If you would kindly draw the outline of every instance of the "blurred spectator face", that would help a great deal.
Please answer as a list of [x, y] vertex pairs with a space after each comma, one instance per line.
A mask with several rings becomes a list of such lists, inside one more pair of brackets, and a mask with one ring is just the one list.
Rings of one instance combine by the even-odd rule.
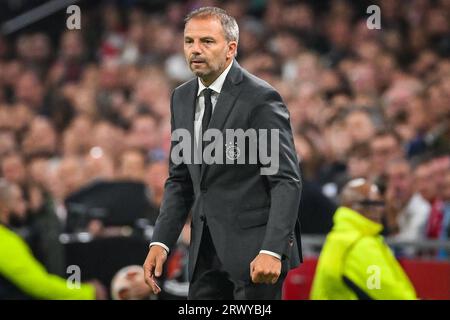
[[393, 119], [398, 113], [403, 111], [407, 108], [408, 102], [415, 98], [416, 95], [422, 90], [422, 86], [420, 82], [416, 79], [412, 78], [398, 80], [387, 90], [383, 97], [385, 104], [385, 108], [386, 114], [389, 120]]
[[446, 156], [442, 157], [440, 157], [435, 159], [430, 163], [432, 175], [433, 175], [433, 180], [439, 197], [443, 197], [443, 192], [445, 188], [445, 178], [446, 174], [450, 171], [450, 157]]
[[84, 136], [77, 135], [75, 130], [73, 128], [69, 128], [64, 132], [63, 137], [63, 156], [80, 156], [85, 154], [90, 148], [89, 142], [84, 144], [81, 137], [88, 137], [83, 135]]
[[194, 74], [199, 77], [208, 84], [215, 80], [225, 68], [227, 62], [234, 58], [237, 47], [236, 41], [227, 41], [224, 31], [220, 22], [216, 17], [196, 17], [186, 23], [184, 33], [184, 52], [187, 63]]
[[84, 46], [82, 37], [82, 33], [78, 31], [67, 31], [62, 35], [61, 46], [61, 52], [63, 60], [69, 61], [80, 60], [84, 53]]
[[337, 72], [334, 71], [330, 69], [328, 69], [321, 73], [321, 79], [322, 79], [320, 84], [321, 88], [322, 91], [327, 92], [332, 92], [333, 90], [337, 90], [341, 85], [341, 81], [337, 73]]
[[133, 150], [129, 150], [122, 154], [120, 161], [120, 165], [119, 174], [121, 178], [139, 181], [143, 181], [145, 174], [145, 157], [141, 152]]
[[284, 61], [285, 61], [298, 55], [300, 49], [300, 45], [298, 39], [294, 35], [287, 33], [281, 33], [272, 40], [271, 45], [273, 49], [280, 57]]
[[255, 52], [259, 49], [260, 41], [260, 35], [257, 29], [256, 31], [257, 26], [252, 24], [253, 23], [249, 23], [246, 27], [246, 25], [243, 26], [242, 30], [240, 30], [240, 50], [238, 50], [242, 53], [243, 52], [247, 55], [248, 55]]
[[356, 94], [369, 94], [369, 95], [377, 93], [377, 85], [375, 75], [375, 71], [371, 65], [367, 64], [359, 64], [350, 70], [348, 77], [352, 90]]
[[84, 176], [87, 182], [88, 183], [98, 179], [103, 180], [111, 180], [115, 177], [114, 167], [114, 163], [111, 157], [104, 153], [99, 147], [95, 147], [91, 149], [89, 154], [85, 157]]
[[131, 131], [128, 137], [128, 146], [133, 148], [137, 148], [147, 152], [157, 147], [159, 143], [159, 139], [157, 122], [153, 117], [149, 116], [139, 116], [133, 120]]
[[134, 92], [134, 99], [135, 103], [144, 105], [146, 107], [151, 109], [157, 102], [161, 97], [169, 97], [170, 93], [168, 85], [164, 78], [161, 74], [156, 73], [148, 76], [146, 76], [140, 79], [136, 84]]
[[69, 84], [63, 88], [64, 94], [68, 96], [69, 100], [72, 102], [74, 107], [79, 114], [87, 115], [92, 118], [94, 118], [96, 114], [96, 109], [95, 92], [94, 88], [88, 87], [77, 88], [76, 86]]
[[417, 76], [425, 76], [428, 71], [430, 71], [437, 62], [438, 61], [438, 57], [435, 52], [434, 52], [430, 50], [426, 50], [422, 51], [415, 63], [414, 63], [412, 67]]
[[445, 117], [449, 113], [450, 109], [449, 102], [450, 104], [450, 93], [447, 91], [450, 87], [447, 82], [443, 82], [434, 85], [430, 87], [428, 91], [429, 99], [428, 103], [431, 107], [430, 109], [436, 121], [441, 121], [442, 117]]
[[19, 154], [14, 153], [3, 157], [2, 164], [2, 174], [6, 179], [8, 181], [12, 183], [16, 183], [20, 185], [24, 183], [26, 178], [26, 174], [24, 162], [22, 158]]
[[32, 108], [37, 109], [41, 107], [43, 102], [44, 93], [42, 84], [34, 72], [25, 72], [19, 79], [16, 85], [15, 90], [15, 95], [18, 102], [21, 102]]
[[12, 184], [10, 187], [10, 200], [11, 198], [10, 205], [10, 216], [14, 216], [20, 220], [21, 220], [25, 219], [26, 215], [27, 205], [24, 199], [22, 190], [21, 189], [18, 184]]
[[402, 156], [401, 147], [395, 137], [389, 134], [378, 136], [373, 138], [370, 144], [371, 152], [372, 156], [373, 168], [376, 174], [382, 174], [386, 170], [386, 166], [389, 161]]
[[332, 125], [328, 127], [324, 128], [325, 132], [326, 142], [326, 154], [329, 159], [336, 160], [340, 160], [344, 158], [348, 151], [351, 145], [351, 140], [348, 132], [342, 123], [337, 122]]
[[358, 143], [366, 142], [371, 139], [375, 132], [375, 128], [370, 117], [366, 112], [360, 111], [352, 111], [347, 117], [345, 122], [345, 126], [348, 133], [353, 144]]
[[20, 58], [26, 61], [27, 61], [31, 60], [31, 56], [33, 51], [32, 48], [32, 39], [30, 35], [21, 35], [18, 39], [16, 43], [16, 49], [18, 54]]
[[110, 156], [115, 157], [122, 151], [123, 143], [123, 132], [119, 128], [112, 125], [106, 122], [101, 122], [94, 126], [93, 141], [92, 145], [101, 148], [102, 152]]
[[273, 78], [273, 70], [275, 70], [276, 62], [272, 56], [268, 54], [258, 52], [250, 56], [241, 62], [246, 69], [255, 74], [259, 77], [267, 81], [272, 82]]
[[406, 203], [412, 195], [412, 188], [413, 178], [411, 173], [411, 169], [409, 163], [405, 160], [401, 161], [395, 161], [388, 164], [386, 172], [387, 174], [387, 188], [392, 194], [396, 199], [402, 203]]
[[12, 131], [4, 131], [0, 132], [0, 157], [2, 157], [8, 153], [14, 151], [16, 147], [16, 143], [14, 135]]
[[445, 175], [444, 186], [443, 193], [443, 197], [444, 201], [449, 202], [450, 202], [450, 172], [447, 172]]
[[121, 27], [121, 23], [120, 14], [117, 7], [115, 5], [111, 4], [107, 4], [101, 10], [103, 22], [106, 29], [110, 32], [114, 31], [118, 31]]
[[121, 78], [121, 71], [117, 62], [115, 62], [112, 60], [106, 60], [103, 64], [100, 70], [100, 87], [103, 89], [108, 90], [112, 90], [116, 89], [120, 86]]
[[168, 164], [161, 162], [157, 162], [150, 165], [147, 170], [146, 177], [146, 182], [152, 193], [152, 200], [158, 207], [161, 203], [164, 190], [164, 186], [166, 181], [168, 177]]
[[347, 169], [348, 174], [351, 179], [360, 178], [368, 178], [370, 174], [371, 164], [370, 159], [368, 158], [357, 156], [352, 156], [348, 158]]
[[146, 43], [149, 43], [150, 40], [152, 44], [148, 49], [150, 51], [158, 54], [161, 56], [166, 56], [174, 52], [174, 48], [179, 49], [178, 43], [175, 41], [177, 35], [176, 31], [169, 25], [158, 24], [152, 28], [152, 27], [147, 26], [147, 31], [151, 32], [150, 33], [151, 39], [147, 36]]
[[47, 177], [49, 172], [48, 167], [49, 166], [48, 162], [49, 161], [44, 158], [37, 158], [33, 160], [28, 164], [28, 175], [32, 182], [33, 182], [42, 187], [47, 187], [48, 185], [47, 181], [48, 181]]
[[84, 184], [83, 169], [81, 161], [77, 158], [73, 157], [67, 157], [62, 160], [59, 164], [56, 173], [57, 180], [61, 185], [60, 190], [55, 190], [52, 188], [53, 192], [51, 193], [61, 194], [62, 200], [72, 193], [76, 191]]
[[298, 57], [297, 62], [297, 79], [303, 82], [315, 82], [320, 74], [320, 66], [317, 55], [309, 53], [303, 53]]
[[351, 35], [352, 33], [348, 21], [345, 19], [338, 18], [330, 21], [327, 29], [327, 33], [330, 41], [332, 45], [338, 49], [345, 49], [348, 45], [351, 39]]
[[313, 151], [311, 146], [307, 140], [301, 135], [295, 135], [294, 138], [295, 146], [299, 160], [302, 162], [307, 162], [312, 160], [313, 155]]
[[38, 117], [33, 120], [29, 131], [26, 135], [23, 142], [22, 147], [25, 154], [29, 155], [37, 153], [43, 153], [52, 155], [55, 153], [56, 149], [57, 138], [56, 133], [50, 122], [46, 119], [42, 117]]
[[314, 27], [314, 15], [312, 9], [306, 4], [294, 4], [296, 5], [285, 6], [283, 10], [283, 25], [288, 28], [300, 31], [311, 31]]
[[376, 60], [376, 67], [375, 65], [376, 70], [383, 70], [383, 73], [376, 73], [376, 77], [378, 81], [380, 88], [387, 86], [391, 83], [398, 70], [396, 59], [393, 54], [386, 52], [379, 54]]
[[10, 86], [14, 86], [18, 81], [23, 71], [23, 65], [17, 60], [13, 60], [8, 63], [7, 63], [2, 66], [3, 70], [1, 70], [0, 74], [2, 79], [1, 79], [4, 84]]
[[412, 100], [409, 104], [408, 109], [408, 126], [412, 128], [416, 133], [422, 133], [426, 131], [429, 127], [430, 123], [428, 114], [425, 109], [423, 99], [417, 98]]
[[414, 185], [416, 189], [427, 201], [432, 202], [437, 194], [436, 185], [433, 176], [432, 168], [429, 162], [418, 166], [414, 172], [415, 181]]
[[17, 132], [21, 132], [19, 131], [23, 130], [30, 125], [35, 115], [34, 114], [26, 105], [22, 104], [16, 104], [13, 109], [11, 114], [10, 115], [14, 120], [14, 128]]
[[31, 41], [32, 39], [32, 48], [33, 48], [32, 52], [34, 61], [39, 62], [45, 62], [49, 59], [51, 50], [50, 41], [48, 37], [48, 36], [43, 33], [38, 33], [34, 35], [33, 35]]
[[443, 11], [437, 8], [436, 9], [432, 9], [428, 11], [427, 16], [426, 23], [425, 27], [428, 33], [429, 34], [433, 36], [438, 35], [443, 35], [447, 33], [448, 33], [449, 28], [448, 13], [447, 11], [447, 17], [446, 15]]
[[362, 44], [356, 48], [357, 56], [358, 54], [359, 58], [366, 62], [371, 62], [375, 61], [376, 57], [381, 53], [381, 49], [379, 44], [377, 42], [373, 41], [365, 41], [364, 43], [360, 43]]

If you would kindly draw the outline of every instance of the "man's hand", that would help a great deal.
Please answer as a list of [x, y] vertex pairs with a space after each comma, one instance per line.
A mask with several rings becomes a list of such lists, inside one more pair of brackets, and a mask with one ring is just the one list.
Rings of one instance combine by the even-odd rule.
[[256, 256], [256, 258], [250, 263], [250, 275], [253, 283], [258, 283], [275, 284], [277, 281], [281, 273], [281, 261], [277, 258], [267, 254], [261, 253]]
[[156, 282], [155, 277], [157, 278], [162, 275], [163, 266], [167, 258], [167, 252], [163, 247], [156, 245], [151, 246], [147, 257], [145, 261], [143, 266], [144, 270], [144, 276], [146, 284], [151, 288], [154, 294], [158, 294], [161, 290]]

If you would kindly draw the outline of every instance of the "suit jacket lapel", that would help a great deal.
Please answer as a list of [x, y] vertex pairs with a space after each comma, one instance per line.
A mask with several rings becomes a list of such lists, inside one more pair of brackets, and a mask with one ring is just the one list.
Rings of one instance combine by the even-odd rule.
[[[212, 128], [222, 130], [225, 123], [229, 115], [235, 104], [236, 98], [237, 98], [242, 87], [238, 85], [242, 80], [243, 76], [242, 74], [242, 70], [238, 63], [234, 59], [233, 64], [227, 76], [216, 104], [208, 128]], [[202, 180], [209, 166], [205, 164], [201, 164], [200, 182]], [[213, 142], [214, 145], [217, 142]]]
[[192, 178], [198, 181], [200, 180], [200, 168], [198, 164], [194, 164], [194, 152], [196, 152], [195, 145], [195, 135], [194, 126], [196, 103], [198, 87], [198, 81], [196, 78], [192, 83], [186, 90], [186, 104], [183, 108], [182, 127], [187, 129], [189, 131], [191, 139], [191, 160], [189, 165], [188, 163], [188, 168], [190, 169]]

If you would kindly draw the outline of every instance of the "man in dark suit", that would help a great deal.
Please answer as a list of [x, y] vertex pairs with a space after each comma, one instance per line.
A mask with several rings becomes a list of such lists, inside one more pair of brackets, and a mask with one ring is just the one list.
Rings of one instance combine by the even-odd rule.
[[[171, 119], [172, 131], [183, 129], [189, 133], [195, 150], [214, 143], [201, 139], [206, 130], [216, 129], [224, 133], [228, 129], [257, 130], [259, 139], [278, 137], [276, 146], [270, 143], [264, 153], [277, 159], [277, 169], [264, 174], [262, 170], [269, 165], [261, 159], [262, 144], [258, 144], [257, 163], [207, 163], [206, 158], [200, 165], [191, 160], [192, 156], [183, 155], [184, 162], [175, 161], [171, 152], [169, 177], [166, 183], [164, 197], [147, 258], [144, 264], [146, 281], [156, 294], [160, 291], [155, 279], [162, 275], [162, 268], [168, 253], [177, 240], [190, 211], [192, 212], [191, 241], [189, 252], [189, 299], [280, 299], [283, 281], [289, 269], [298, 265], [301, 261], [300, 228], [298, 221], [298, 209], [301, 191], [300, 173], [289, 120], [289, 113], [280, 96], [270, 85], [241, 68], [234, 58], [237, 51], [239, 30], [235, 20], [220, 8], [204, 7], [187, 15], [184, 33], [184, 52], [190, 68], [197, 77], [175, 89], [171, 99]], [[235, 149], [233, 155], [237, 157], [246, 153]], [[229, 157], [228, 149], [222, 144], [225, 156]], [[251, 150], [252, 139], [245, 145]], [[176, 141], [172, 141], [172, 152], [177, 145]]]

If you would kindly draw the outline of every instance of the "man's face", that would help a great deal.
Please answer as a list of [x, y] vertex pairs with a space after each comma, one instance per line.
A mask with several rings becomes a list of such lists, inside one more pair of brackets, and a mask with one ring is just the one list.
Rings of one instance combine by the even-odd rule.
[[387, 169], [388, 183], [388, 187], [393, 189], [396, 197], [400, 198], [400, 200], [405, 201], [411, 194], [412, 179], [411, 175], [411, 171], [407, 163], [396, 163], [390, 165]]
[[445, 201], [450, 202], [450, 173], [447, 173], [445, 176], [445, 181], [444, 179], [445, 184], [444, 185], [443, 196]]
[[194, 18], [186, 23], [184, 34], [184, 49], [185, 57], [190, 68], [194, 74], [202, 79], [205, 85], [209, 85], [221, 74], [235, 54], [237, 46], [236, 41], [227, 41], [220, 21], [214, 17], [204, 17], [200, 18]]
[[[364, 215], [367, 218], [375, 222], [380, 223], [381, 223], [384, 212], [384, 207], [382, 206], [364, 206], [360, 211], [360, 213]], [[366, 195], [366, 199], [368, 200], [377, 202], [378, 201], [382, 201], [382, 198], [380, 193], [378, 189], [375, 185], [371, 185]]]
[[11, 197], [9, 206], [10, 214], [15, 216], [16, 219], [20, 220], [24, 220], [26, 216], [27, 205], [23, 197], [23, 194], [20, 188], [16, 185], [12, 185], [10, 191], [10, 197]]
[[372, 159], [377, 173], [381, 173], [385, 170], [387, 162], [392, 159], [395, 158], [401, 154], [401, 149], [394, 137], [387, 135], [388, 136], [378, 137], [373, 140], [371, 144]]
[[432, 169], [429, 163], [427, 163], [419, 166], [415, 171], [415, 181], [414, 185], [416, 190], [428, 201], [432, 201], [436, 195], [436, 187], [435, 183], [431, 169]]

